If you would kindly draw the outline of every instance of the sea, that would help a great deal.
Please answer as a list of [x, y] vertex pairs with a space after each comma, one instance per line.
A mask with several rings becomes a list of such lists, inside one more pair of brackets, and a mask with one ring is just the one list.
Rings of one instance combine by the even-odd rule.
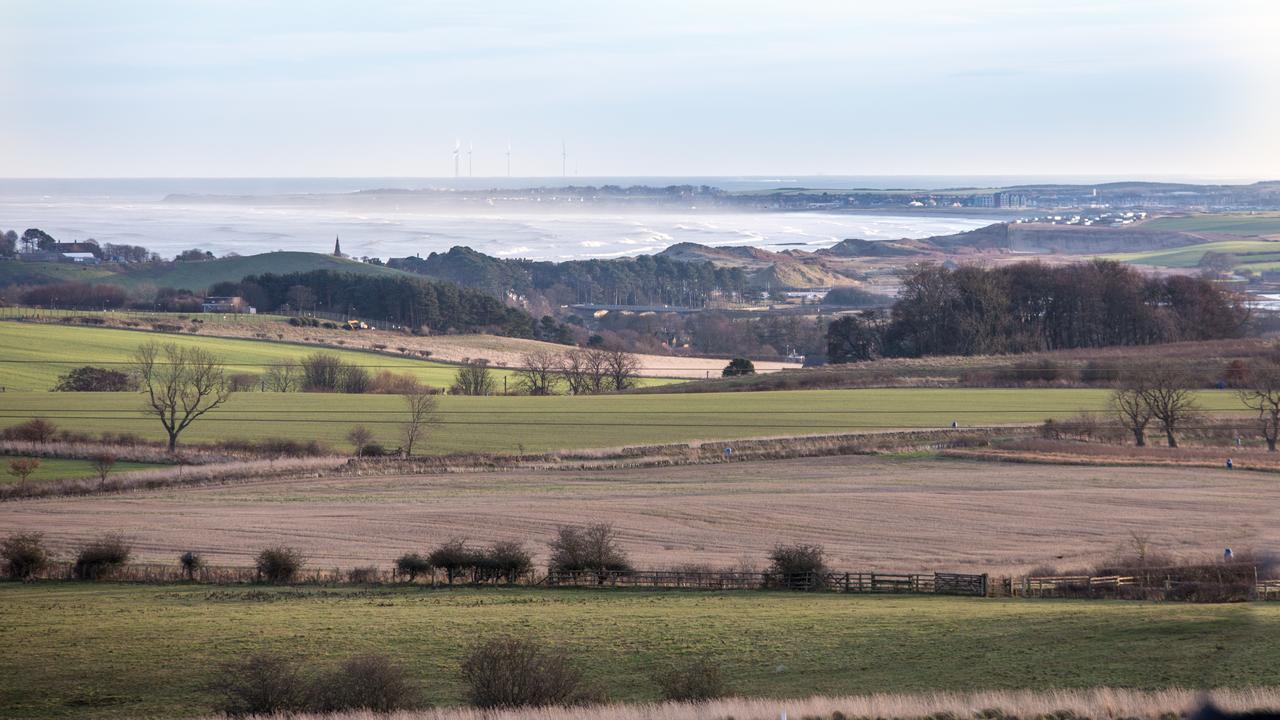
[[[63, 241], [94, 239], [101, 243], [140, 244], [168, 258], [189, 248], [246, 255], [279, 250], [331, 252], [336, 237], [347, 255], [387, 258], [441, 252], [459, 244], [496, 257], [560, 260], [620, 257], [654, 253], [681, 241], [717, 246], [753, 246], [771, 250], [824, 248], [849, 237], [876, 240], [926, 237], [973, 229], [993, 222], [995, 218], [939, 214], [862, 214], [843, 212], [753, 212], [716, 210], [691, 206], [599, 211], [525, 209], [441, 206], [401, 208], [393, 204], [343, 205], [341, 194], [381, 189], [498, 190], [575, 185], [707, 185], [733, 191], [794, 187], [819, 188], [905, 188], [994, 187], [1035, 182], [1068, 181], [1062, 178], [925, 176], [802, 176], [794, 177], [292, 178], [0, 179], [0, 230], [38, 228]], [[272, 200], [284, 196], [319, 196], [326, 201], [312, 205]]]

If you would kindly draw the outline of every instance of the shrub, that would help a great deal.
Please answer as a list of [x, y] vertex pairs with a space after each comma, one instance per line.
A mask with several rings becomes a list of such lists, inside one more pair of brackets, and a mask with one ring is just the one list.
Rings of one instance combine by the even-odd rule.
[[189, 580], [194, 580], [196, 573], [200, 571], [205, 565], [205, 561], [201, 555], [193, 551], [186, 551], [179, 558], [180, 565], [187, 576]]
[[660, 688], [663, 700], [686, 702], [700, 702], [720, 698], [726, 694], [725, 685], [720, 667], [708, 657], [694, 660], [684, 666], [672, 668], [654, 678]]
[[232, 391], [241, 392], [253, 391], [261, 386], [261, 380], [259, 376], [252, 373], [242, 372], [240, 373], [234, 373], [227, 376], [227, 384]]
[[514, 541], [500, 541], [493, 544], [486, 550], [476, 554], [475, 562], [480, 580], [504, 580], [508, 582], [514, 582], [522, 575], [530, 571], [533, 567], [532, 556], [521, 543]]
[[101, 536], [82, 547], [77, 555], [72, 570], [74, 578], [85, 580], [95, 580], [111, 570], [119, 567], [128, 561], [131, 554], [131, 545], [121, 535], [112, 533]]
[[409, 582], [415, 581], [418, 575], [430, 572], [432, 566], [429, 560], [417, 553], [406, 553], [396, 560], [396, 568], [398, 573], [407, 577]]
[[1080, 372], [1080, 378], [1082, 382], [1090, 384], [1111, 384], [1120, 379], [1120, 369], [1115, 363], [1104, 361], [1090, 360]]
[[247, 658], [224, 665], [212, 688], [219, 697], [217, 708], [228, 716], [265, 715], [286, 714], [303, 710], [306, 706], [307, 686], [296, 665], [288, 660], [269, 653], [258, 653]]
[[333, 670], [318, 675], [312, 685], [310, 711], [328, 713], [361, 710], [384, 713], [415, 708], [421, 704], [419, 693], [403, 667], [380, 655], [351, 657]]
[[5, 575], [11, 579], [29, 581], [49, 564], [49, 555], [44, 547], [42, 533], [17, 533], [7, 536], [0, 544], [0, 557], [5, 561]]
[[300, 552], [292, 548], [279, 546], [262, 550], [257, 557], [255, 563], [259, 577], [269, 582], [284, 583], [293, 580], [303, 565], [304, 559]]
[[136, 380], [127, 373], [119, 371], [90, 366], [85, 366], [73, 369], [66, 374], [59, 377], [57, 384], [53, 387], [53, 391], [74, 392], [123, 392], [135, 390], [137, 386]]
[[342, 393], [359, 394], [369, 392], [372, 384], [372, 380], [369, 372], [365, 369], [358, 366], [347, 364], [345, 366], [340, 389]]
[[41, 460], [37, 458], [16, 458], [9, 461], [7, 473], [12, 476], [18, 479], [18, 484], [21, 485], [25, 484], [29, 476], [37, 470], [41, 464]]
[[778, 576], [778, 581], [782, 587], [797, 589], [813, 589], [820, 580], [820, 576], [827, 571], [824, 559], [824, 550], [822, 546], [805, 544], [783, 545], [778, 543], [769, 555], [770, 563], [769, 572]]
[[369, 384], [368, 392], [379, 394], [392, 394], [403, 395], [418, 391], [421, 385], [417, 379], [408, 373], [397, 373], [387, 370], [383, 370], [373, 377]]
[[632, 569], [626, 554], [619, 545], [612, 525], [602, 523], [584, 527], [562, 526], [558, 529], [557, 536], [549, 545], [551, 553], [549, 569], [556, 572], [594, 572], [601, 573], [613, 571], [626, 572]]
[[432, 567], [445, 571], [448, 584], [452, 584], [455, 578], [461, 575], [467, 568], [474, 567], [474, 555], [465, 545], [465, 540], [455, 538], [447, 541], [436, 548], [428, 555], [427, 560]]
[[722, 371], [722, 377], [731, 377], [749, 375], [753, 375], [755, 371], [754, 365], [751, 360], [744, 358], [733, 358]]
[[581, 672], [571, 664], [562, 650], [546, 650], [533, 640], [513, 637], [502, 637], [489, 640], [470, 649], [462, 661], [462, 677], [467, 686], [469, 702], [479, 708], [495, 708], [573, 704], [582, 698], [583, 682]]
[[0, 432], [0, 439], [7, 440], [41, 443], [53, 442], [57, 435], [57, 426], [53, 423], [41, 418], [34, 418], [24, 422], [7, 428]]
[[368, 584], [377, 582], [380, 578], [377, 566], [364, 566], [349, 569], [346, 574], [348, 582], [360, 584]]

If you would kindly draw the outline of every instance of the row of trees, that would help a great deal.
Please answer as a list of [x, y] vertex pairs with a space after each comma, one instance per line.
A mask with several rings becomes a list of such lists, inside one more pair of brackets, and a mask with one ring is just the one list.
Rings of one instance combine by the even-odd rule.
[[1187, 340], [1209, 340], [1242, 336], [1250, 314], [1241, 298], [1206, 279], [1181, 276], [1148, 277], [1133, 268], [1117, 262], [1100, 260], [1057, 267], [1029, 261], [992, 269], [973, 266], [950, 268], [929, 264], [917, 267], [904, 278], [901, 292], [888, 318], [869, 312], [839, 318], [828, 327], [828, 358], [837, 363], [888, 357], [1014, 353], [1071, 348], [1150, 344]]
[[[574, 395], [603, 393], [629, 389], [636, 386], [642, 366], [640, 359], [635, 355], [619, 349], [587, 348], [572, 348], [561, 352], [545, 349], [536, 349], [522, 355], [518, 365], [514, 370], [517, 389], [524, 394], [540, 396], [558, 394], [562, 389]], [[490, 395], [498, 392], [497, 379], [486, 359], [466, 359], [455, 375], [452, 392], [461, 395]]]

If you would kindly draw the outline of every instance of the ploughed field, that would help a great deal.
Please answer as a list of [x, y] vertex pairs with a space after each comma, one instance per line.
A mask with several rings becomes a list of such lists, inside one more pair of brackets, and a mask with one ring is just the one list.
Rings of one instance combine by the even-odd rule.
[[[1109, 392], [1099, 389], [889, 388], [869, 389], [654, 395], [440, 397], [438, 423], [415, 452], [506, 452], [629, 446], [659, 443], [901, 429], [964, 427], [998, 424], [1036, 424], [1047, 418], [1067, 419], [1083, 412], [1104, 412]], [[273, 438], [319, 440], [346, 452], [348, 431], [355, 425], [365, 425], [383, 445], [396, 448], [405, 414], [404, 400], [398, 396], [245, 392], [198, 420], [181, 437], [186, 442]], [[159, 420], [142, 415], [143, 395], [132, 393], [0, 392], [0, 426], [12, 425], [33, 417], [45, 417], [64, 429], [82, 432], [132, 432], [157, 441], [165, 438]], [[1203, 391], [1197, 400], [1207, 412], [1244, 412], [1233, 391]]]
[[1140, 688], [1249, 686], [1280, 683], [1280, 606], [1162, 604], [1100, 601], [1039, 601], [933, 597], [866, 597], [758, 591], [723, 593], [524, 589], [331, 588], [313, 589], [45, 582], [0, 584], [0, 647], [0, 710], [9, 718], [183, 716], [207, 714], [214, 708], [206, 688], [220, 663], [266, 649], [323, 665], [360, 653], [382, 653], [406, 665], [431, 702], [448, 705], [465, 700], [458, 669], [465, 648], [478, 640], [513, 631], [565, 648], [583, 667], [590, 682], [612, 700], [652, 700], [658, 695], [652, 676], [675, 661], [708, 655], [721, 665], [732, 693], [770, 696], [947, 690], [1081, 688], [1103, 685]]
[[401, 553], [428, 550], [451, 537], [477, 544], [516, 539], [534, 553], [537, 566], [546, 566], [546, 545], [560, 524], [610, 522], [637, 567], [764, 565], [775, 543], [816, 543], [825, 546], [830, 566], [841, 570], [1019, 572], [1047, 564], [1066, 570], [1089, 567], [1117, 550], [1128, 550], [1132, 531], [1147, 535], [1153, 549], [1190, 558], [1219, 556], [1223, 547], [1264, 550], [1280, 542], [1280, 485], [1273, 474], [1198, 468], [1088, 467], [884, 457], [852, 456], [626, 470], [477, 472], [389, 477], [325, 477], [0, 503], [0, 527], [43, 532], [60, 557], [67, 558], [80, 542], [104, 532], [121, 532], [133, 540], [136, 559], [174, 564], [185, 550], [201, 551], [212, 564], [249, 566], [260, 549], [279, 543], [301, 549], [312, 567], [390, 566]]

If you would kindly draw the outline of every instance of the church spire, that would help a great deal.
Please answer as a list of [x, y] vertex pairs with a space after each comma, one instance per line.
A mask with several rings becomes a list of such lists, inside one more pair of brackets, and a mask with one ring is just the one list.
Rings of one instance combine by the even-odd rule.
[[333, 254], [334, 257], [343, 257], [340, 247], [340, 242], [339, 237], [335, 234], [335, 244]]

